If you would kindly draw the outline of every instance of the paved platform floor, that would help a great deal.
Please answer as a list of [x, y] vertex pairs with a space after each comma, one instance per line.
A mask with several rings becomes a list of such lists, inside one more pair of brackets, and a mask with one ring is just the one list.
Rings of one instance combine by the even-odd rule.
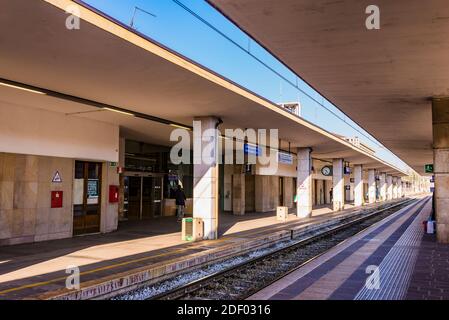
[[419, 252], [417, 261], [414, 270], [410, 285], [407, 292], [406, 299], [411, 300], [449, 300], [449, 245], [436, 243], [436, 235], [427, 235], [426, 233], [423, 237]]
[[[424, 233], [422, 224], [431, 214], [431, 197], [424, 197], [417, 203], [408, 206], [351, 238], [261, 291], [252, 296], [249, 300], [322, 300], [326, 299], [335, 300], [400, 300], [408, 298], [439, 297], [448, 290], [448, 246], [435, 249], [435, 243], [429, 243], [426, 239], [422, 242]], [[432, 274], [436, 274], [438, 270], [446, 273], [443, 275], [430, 277], [427, 268], [429, 264], [433, 267]], [[431, 252], [427, 249], [429, 245], [434, 248]], [[434, 284], [434, 290], [429, 291]]]
[[[327, 207], [317, 208], [310, 219], [297, 220], [294, 215], [290, 215], [288, 223], [276, 222], [274, 213], [258, 214], [254, 213], [243, 216], [235, 216], [228, 214], [222, 214], [220, 218], [220, 229], [221, 239], [212, 241], [203, 241], [195, 243], [185, 243], [180, 240], [180, 224], [175, 222], [173, 218], [164, 218], [140, 222], [129, 222], [121, 225], [118, 231], [108, 234], [100, 234], [32, 244], [18, 245], [0, 248], [0, 299], [19, 299], [32, 297], [50, 291], [58, 290], [65, 287], [65, 271], [68, 266], [76, 266], [80, 267], [82, 277], [82, 285], [100, 278], [109, 277], [126, 272], [132, 269], [142, 268], [152, 264], [164, 266], [165, 262], [183, 258], [190, 255], [195, 256], [214, 250], [248, 242], [249, 240], [271, 235], [278, 231], [300, 226], [311, 225], [361, 210], [348, 205], [344, 211], [335, 214]], [[375, 207], [386, 204], [374, 204], [363, 208]]]

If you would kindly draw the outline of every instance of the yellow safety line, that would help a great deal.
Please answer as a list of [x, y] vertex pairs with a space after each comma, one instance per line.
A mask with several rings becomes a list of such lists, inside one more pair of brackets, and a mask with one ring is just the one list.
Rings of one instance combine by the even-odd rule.
[[[148, 257], [141, 258], [127, 261], [126, 262], [118, 263], [94, 269], [80, 273], [80, 275], [85, 275], [90, 274], [101, 271], [112, 269], [121, 266], [152, 259], [178, 253], [192, 249], [193, 248], [186, 248], [184, 249], [180, 249], [172, 252], [168, 252]], [[68, 277], [59, 277], [46, 281], [33, 283], [12, 288], [6, 290], [0, 291], [0, 295], [3, 295], [9, 293], [26, 289], [36, 287], [47, 285], [56, 282], [61, 281], [66, 279]], [[228, 236], [220, 239], [214, 240], [214, 244], [218, 242], [223, 242], [232, 238]], [[244, 236], [253, 235], [259, 232], [252, 232]], [[201, 245], [205, 245], [202, 242]]]
[[[84, 275], [91, 274], [96, 272], [101, 271], [112, 269], [117, 267], [152, 259], [165, 256], [172, 254], [176, 254], [181, 252], [193, 249], [194, 248], [185, 248], [183, 249], [179, 249], [175, 251], [171, 252], [167, 252], [152, 256], [131, 260], [125, 262], [113, 264], [108, 266], [98, 268], [83, 272], [80, 273], [80, 275]], [[0, 296], [8, 293], [22, 290], [30, 288], [42, 286], [63, 280], [68, 277], [61, 277], [42, 282], [33, 283], [1, 291], [0, 292]], [[214, 245], [216, 243], [223, 242], [229, 239], [235, 238], [236, 236], [229, 235], [213, 241]], [[241, 237], [246, 237], [262, 232], [253, 230], [255, 231], [246, 233]], [[296, 222], [287, 226], [289, 227], [294, 226], [298, 224], [303, 224], [304, 221], [297, 223]], [[201, 241], [198, 246], [205, 245]], [[280, 223], [279, 222], [279, 226], [285, 226]]]
[[[117, 267], [152, 259], [165, 256], [172, 254], [175, 254], [193, 249], [194, 248], [186, 248], [182, 249], [179, 249], [175, 251], [171, 252], [167, 252], [147, 257], [131, 260], [125, 262], [113, 264], [107, 266], [94, 269], [87, 271], [81, 272], [80, 275], [84, 275], [91, 274], [96, 272], [101, 271], [112, 269]], [[23, 290], [29, 288], [37, 287], [49, 284], [63, 280], [68, 277], [59, 277], [46, 281], [33, 283], [12, 288], [6, 290], [0, 291], [0, 296], [11, 292]], [[224, 241], [227, 239], [218, 239], [213, 242], [215, 243]]]
[[[155, 258], [165, 256], [170, 254], [177, 253], [189, 250], [190, 248], [186, 248], [184, 249], [180, 249], [174, 252], [167, 252], [152, 256], [131, 260], [125, 262], [119, 263], [114, 264], [98, 268], [87, 271], [81, 272], [80, 275], [85, 275], [89, 274], [122, 266]], [[0, 295], [29, 288], [45, 285], [66, 279], [68, 277], [62, 277], [53, 279], [47, 281], [34, 283], [17, 287], [8, 289], [3, 291], [0, 291]]]
[[[171, 252], [167, 252], [152, 256], [131, 260], [125, 262], [113, 264], [108, 266], [98, 268], [83, 272], [80, 273], [80, 275], [84, 275], [91, 274], [97, 272], [112, 269], [121, 266], [152, 259], [178, 253], [192, 249], [193, 248], [184, 248], [186, 249], [181, 249]], [[0, 291], [0, 295], [2, 295], [13, 292], [22, 290], [46, 285], [66, 279], [68, 277], [59, 277], [51, 280], [24, 285], [17, 287], [11, 288], [6, 290]], [[223, 242], [229, 239], [235, 238], [235, 236], [229, 235], [220, 239], [214, 240], [213, 243]], [[241, 236], [245, 237], [260, 233], [260, 231], [252, 231], [254, 232], [249, 232]], [[199, 243], [200, 245], [204, 245], [204, 243]]]

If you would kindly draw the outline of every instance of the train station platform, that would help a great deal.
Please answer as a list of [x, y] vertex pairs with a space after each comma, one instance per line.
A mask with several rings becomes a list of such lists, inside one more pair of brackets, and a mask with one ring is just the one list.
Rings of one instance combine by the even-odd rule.
[[[273, 244], [279, 241], [290, 239], [293, 230], [299, 232], [321, 227], [358, 214], [367, 210], [382, 208], [404, 200], [378, 203], [358, 208], [349, 207], [343, 211], [336, 213], [325, 207], [317, 208], [311, 218], [299, 220], [292, 214], [287, 222], [276, 221], [274, 213], [238, 215], [222, 214], [220, 218], [220, 239], [189, 243], [181, 241], [180, 226], [169, 219], [152, 220], [144, 222], [130, 222], [122, 225], [117, 232], [79, 237], [25, 245], [2, 247], [0, 251], [0, 299], [88, 299], [108, 296], [112, 292], [127, 290], [138, 286], [143, 283], [158, 281], [194, 267]], [[65, 289], [66, 269], [72, 265], [80, 268], [81, 290], [69, 291]]]
[[436, 299], [449, 299], [448, 282], [448, 263], [449, 253], [447, 248], [439, 247], [430, 235], [424, 235], [423, 221], [427, 220], [431, 213], [432, 205], [431, 197], [425, 197], [416, 204], [412, 204], [403, 208], [397, 212], [337, 246], [250, 297], [250, 300], [373, 300]]

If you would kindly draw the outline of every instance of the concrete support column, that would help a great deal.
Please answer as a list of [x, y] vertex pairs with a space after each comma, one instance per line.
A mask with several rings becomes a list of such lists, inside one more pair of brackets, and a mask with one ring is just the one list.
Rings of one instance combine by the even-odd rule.
[[386, 179], [387, 185], [387, 200], [391, 200], [393, 196], [393, 186], [392, 184], [393, 180], [391, 175], [387, 175]]
[[345, 199], [344, 177], [343, 170], [343, 159], [334, 159], [333, 162], [333, 211], [339, 211], [344, 209]]
[[398, 197], [398, 182], [397, 177], [393, 177], [393, 184], [392, 189], [393, 187], [392, 193], [392, 197], [393, 199], [397, 199]]
[[375, 171], [374, 169], [370, 169], [368, 172], [368, 200], [370, 204], [376, 202], [376, 188]]
[[201, 218], [204, 224], [204, 239], [217, 239], [218, 235], [218, 179], [219, 175], [217, 162], [218, 146], [218, 137], [216, 127], [218, 120], [214, 117], [201, 117], [194, 120], [199, 121], [200, 125], [194, 125], [193, 142], [194, 165], [193, 170], [194, 179], [193, 184], [193, 216], [196, 218]]
[[403, 183], [401, 177], [398, 177], [398, 198], [402, 198], [403, 194]]
[[433, 101], [432, 105], [433, 137], [434, 159], [434, 171], [435, 183], [434, 199], [437, 227], [437, 239], [439, 243], [449, 243], [449, 114], [447, 110], [449, 110], [449, 99], [439, 99]]
[[312, 213], [312, 176], [311, 169], [312, 165], [311, 150], [310, 148], [298, 148], [297, 153], [297, 183], [296, 190], [298, 202], [297, 203], [297, 214], [298, 218], [310, 217]]
[[380, 173], [379, 177], [380, 187], [380, 198], [382, 202], [387, 200], [387, 187], [386, 174], [384, 173]]
[[363, 174], [362, 165], [355, 165], [354, 168], [354, 204], [357, 208], [357, 206], [362, 206], [364, 202], [363, 189]]

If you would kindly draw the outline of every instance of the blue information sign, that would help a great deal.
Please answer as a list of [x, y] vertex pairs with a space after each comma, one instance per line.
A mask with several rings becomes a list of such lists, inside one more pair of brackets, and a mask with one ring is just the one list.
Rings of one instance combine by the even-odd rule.
[[259, 146], [251, 144], [244, 144], [244, 153], [248, 155], [253, 155], [260, 156], [261, 154], [261, 148]]
[[292, 154], [291, 154], [284, 152], [278, 152], [278, 161], [279, 163], [288, 164], [293, 164], [293, 158]]

